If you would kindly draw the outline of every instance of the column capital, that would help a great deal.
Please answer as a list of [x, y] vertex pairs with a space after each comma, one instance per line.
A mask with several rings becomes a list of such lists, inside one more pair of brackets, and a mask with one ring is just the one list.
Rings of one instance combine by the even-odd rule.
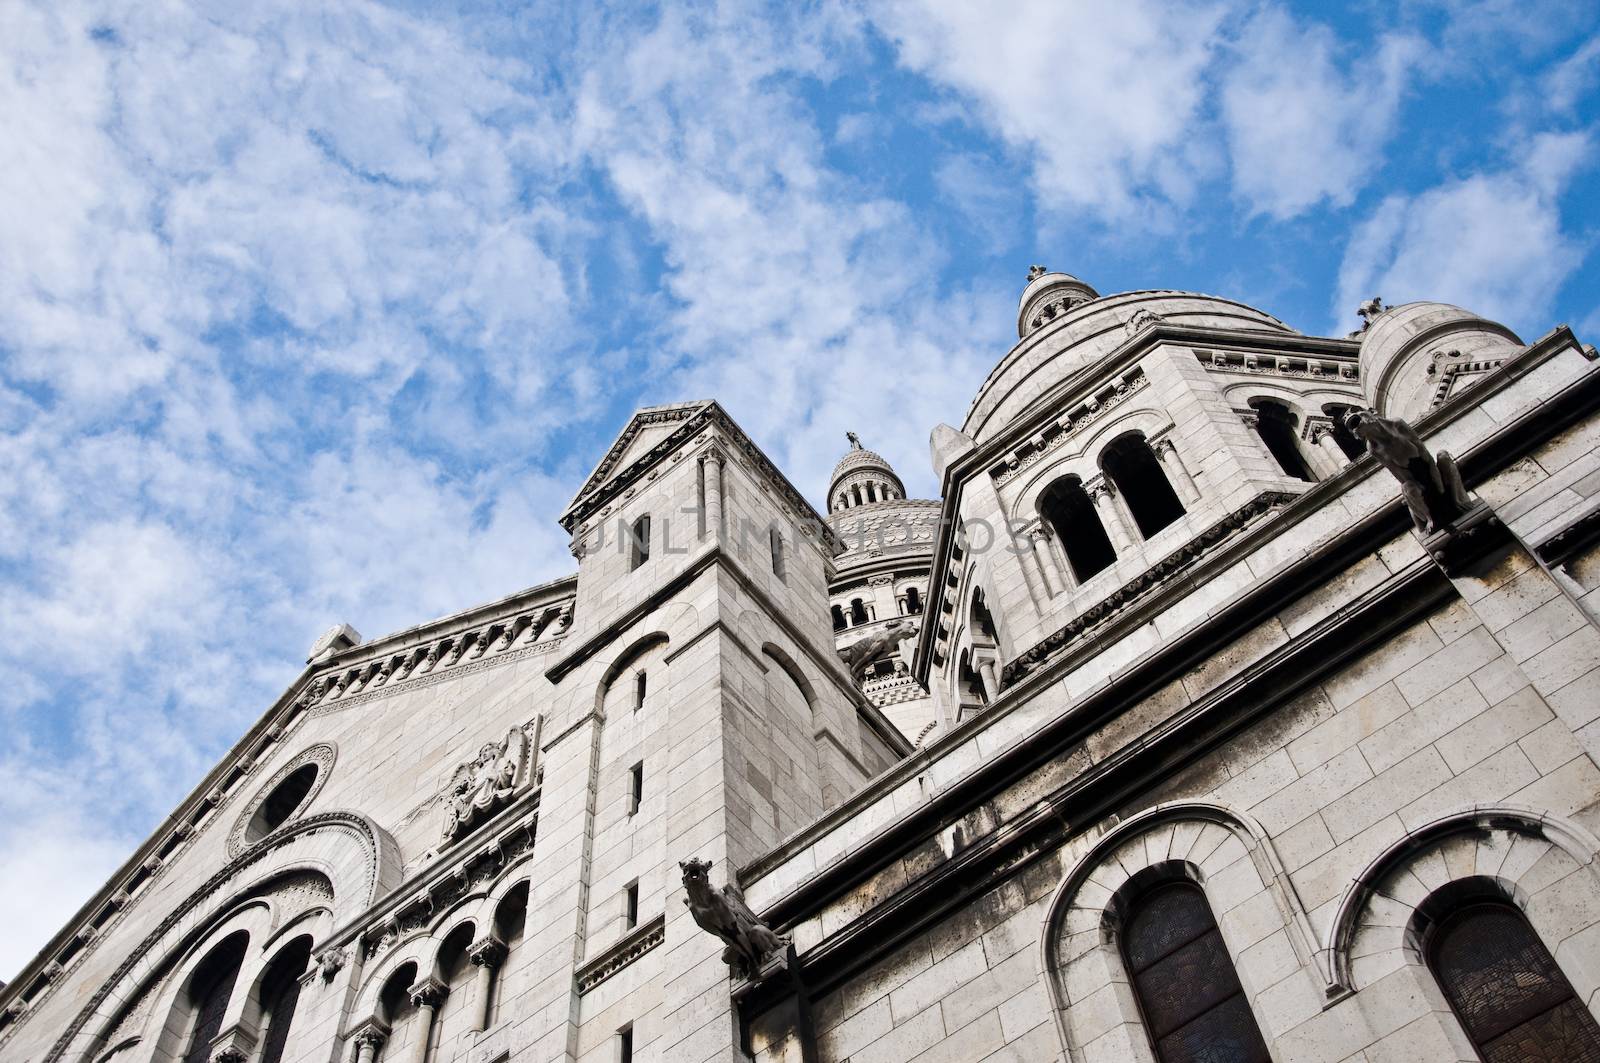
[[718, 443], [711, 443], [705, 447], [703, 454], [704, 458], [707, 462], [714, 462], [718, 464], [725, 464], [727, 457], [725, 449]]
[[449, 989], [448, 985], [436, 978], [431, 976], [410, 987], [408, 992], [412, 1005], [419, 1007], [437, 1007], [448, 993]]
[[1117, 492], [1114, 483], [1107, 477], [1101, 476], [1084, 487], [1092, 501], [1098, 502], [1102, 496], [1107, 498], [1115, 496]]
[[507, 950], [506, 944], [495, 935], [490, 934], [473, 942], [467, 949], [467, 956], [472, 963], [478, 966], [492, 968], [498, 967], [505, 957]]
[[376, 1018], [369, 1018], [348, 1035], [347, 1039], [358, 1046], [368, 1046], [375, 1051], [385, 1043], [389, 1035], [389, 1027]]

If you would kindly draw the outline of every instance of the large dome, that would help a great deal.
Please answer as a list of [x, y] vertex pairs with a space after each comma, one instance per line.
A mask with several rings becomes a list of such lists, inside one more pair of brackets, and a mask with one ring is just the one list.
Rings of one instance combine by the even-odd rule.
[[[1025, 333], [1019, 343], [1004, 357], [977, 392], [962, 429], [980, 443], [1025, 411], [1045, 392], [1086, 365], [1114, 351], [1150, 321], [1223, 328], [1288, 333], [1295, 331], [1271, 315], [1241, 303], [1206, 294], [1172, 291], [1132, 291], [1074, 302], [1074, 293], [1094, 292], [1087, 284], [1064, 274], [1043, 273], [1031, 279], [1020, 308], [1019, 329]], [[1030, 329], [1025, 314], [1062, 299], [1071, 304]]]

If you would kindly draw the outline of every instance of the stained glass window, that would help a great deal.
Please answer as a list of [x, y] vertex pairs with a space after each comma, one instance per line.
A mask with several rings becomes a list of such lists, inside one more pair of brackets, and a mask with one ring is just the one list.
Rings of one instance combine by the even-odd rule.
[[1268, 1052], [1203, 892], [1192, 883], [1182, 882], [1159, 887], [1138, 900], [1126, 921], [1122, 937], [1124, 956], [1146, 1024], [1160, 1063], [1270, 1063]]
[[1600, 1029], [1521, 912], [1508, 902], [1490, 901], [1470, 904], [1442, 921], [1429, 942], [1428, 962], [1447, 999], [1486, 1063], [1543, 1063], [1554, 1059], [1567, 1063], [1600, 1063]]

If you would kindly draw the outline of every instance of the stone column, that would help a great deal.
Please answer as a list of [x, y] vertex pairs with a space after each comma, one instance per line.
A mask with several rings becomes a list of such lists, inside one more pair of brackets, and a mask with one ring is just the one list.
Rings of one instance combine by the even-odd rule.
[[1059, 582], [1059, 577], [1052, 579], [1053, 558], [1049, 554], [1049, 549], [1043, 529], [1036, 527], [1029, 534], [1034, 561], [1038, 569], [1046, 597], [1053, 597], [1065, 586]]
[[1102, 478], [1087, 489], [1099, 515], [1101, 521], [1119, 559], [1124, 558], [1132, 549], [1133, 544], [1122, 518], [1115, 497], [1115, 488], [1109, 479]]
[[370, 1021], [356, 1032], [352, 1038], [356, 1047], [355, 1063], [374, 1063], [378, 1051], [387, 1039], [388, 1031], [375, 1021]]
[[410, 1063], [426, 1063], [429, 1044], [431, 1040], [437, 1009], [448, 992], [448, 985], [430, 976], [410, 988], [408, 992], [412, 1003], [418, 1010], [418, 1038], [411, 1047]]
[[978, 663], [979, 674], [984, 687], [988, 702], [992, 703], [998, 698], [1000, 691], [999, 676], [996, 659], [991, 656], [987, 656]]
[[473, 1029], [477, 1031], [487, 1030], [489, 1025], [494, 977], [494, 972], [500, 965], [506, 953], [506, 944], [491, 934], [472, 943], [468, 950], [467, 956], [477, 969], [476, 980], [476, 1011]]
[[1163, 438], [1156, 443], [1154, 449], [1157, 458], [1175, 489], [1186, 509], [1192, 508], [1201, 498], [1197, 487], [1188, 473], [1170, 438]]
[[1313, 465], [1321, 467], [1316, 470], [1325, 478], [1336, 475], [1347, 465], [1347, 459], [1333, 435], [1331, 421], [1319, 420], [1312, 420], [1307, 427], [1306, 436], [1312, 445], [1308, 456], [1312, 458]]
[[705, 457], [706, 481], [706, 520], [707, 534], [713, 538], [720, 540], [723, 533], [723, 480], [724, 456], [720, 450], [714, 447], [707, 450]]

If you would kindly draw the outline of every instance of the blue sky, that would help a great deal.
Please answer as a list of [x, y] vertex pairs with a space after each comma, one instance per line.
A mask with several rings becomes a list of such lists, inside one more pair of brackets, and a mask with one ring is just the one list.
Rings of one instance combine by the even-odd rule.
[[814, 499], [852, 428], [895, 462], [914, 493], [931, 492], [926, 436], [937, 421], [959, 423], [978, 383], [1014, 340], [1015, 302], [1031, 262], [1076, 273], [1103, 291], [1178, 287], [1242, 298], [1309, 332], [1344, 334], [1364, 297], [1444, 299], [1506, 321], [1530, 340], [1561, 321], [1599, 337], [1600, 7], [1588, 2], [1419, 0], [1395, 4], [963, 2], [959, 0], [652, 7], [480, 2], [140, 4], [21, 0], [0, 15], [0, 668], [0, 978], [10, 978], [291, 680], [316, 634], [342, 620], [373, 636], [564, 574], [574, 566], [553, 518], [634, 406], [714, 395]]

